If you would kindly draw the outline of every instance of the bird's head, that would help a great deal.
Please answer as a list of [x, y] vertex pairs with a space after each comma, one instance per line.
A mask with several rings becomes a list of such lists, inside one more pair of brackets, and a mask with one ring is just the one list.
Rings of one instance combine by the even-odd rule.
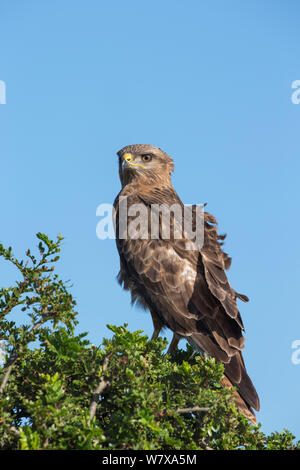
[[119, 158], [119, 175], [123, 186], [136, 179], [141, 179], [144, 183], [152, 184], [152, 182], [160, 182], [158, 181], [170, 182], [170, 175], [174, 168], [173, 162], [172, 158], [160, 149], [154, 146], [144, 144], [128, 145], [121, 149], [117, 154]]

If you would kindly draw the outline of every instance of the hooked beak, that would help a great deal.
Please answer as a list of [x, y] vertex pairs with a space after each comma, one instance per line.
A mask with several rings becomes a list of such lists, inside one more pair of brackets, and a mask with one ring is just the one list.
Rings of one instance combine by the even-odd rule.
[[143, 165], [138, 163], [134, 163], [133, 160], [133, 155], [129, 153], [125, 153], [122, 157], [123, 158], [122, 165], [122, 170], [126, 168], [137, 167], [147, 168]]
[[132, 159], [133, 161], [133, 156], [129, 153], [127, 153], [122, 156], [123, 161], [122, 159], [122, 170], [130, 167], [131, 165]]

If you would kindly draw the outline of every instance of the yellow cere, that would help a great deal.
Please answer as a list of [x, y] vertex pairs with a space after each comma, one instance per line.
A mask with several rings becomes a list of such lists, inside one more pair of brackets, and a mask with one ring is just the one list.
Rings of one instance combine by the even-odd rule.
[[123, 158], [129, 163], [132, 159], [132, 155], [129, 153], [127, 153], [123, 155]]

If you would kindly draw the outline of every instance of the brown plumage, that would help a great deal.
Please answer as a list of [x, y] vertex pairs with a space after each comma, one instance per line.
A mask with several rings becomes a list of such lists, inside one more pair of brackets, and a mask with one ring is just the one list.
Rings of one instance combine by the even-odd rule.
[[[182, 203], [171, 183], [171, 174], [174, 169], [173, 160], [165, 153], [156, 147], [148, 145], [131, 145], [124, 148], [118, 152], [119, 162], [119, 171], [122, 188], [114, 203], [116, 214], [116, 242], [120, 257], [120, 272], [118, 278], [121, 285], [127, 290], [131, 290], [132, 302], [137, 302], [150, 310], [154, 327], [154, 332], [152, 338], [156, 338], [163, 327], [168, 327], [174, 334], [170, 349], [175, 349], [180, 338], [184, 338], [197, 350], [204, 354], [213, 356], [224, 364], [225, 374], [223, 385], [230, 388], [233, 384], [237, 389], [236, 402], [241, 412], [253, 422], [257, 421], [252, 409], [259, 410], [259, 399], [255, 389], [247, 373], [241, 351], [244, 346], [243, 325], [236, 299], [248, 301], [247, 297], [236, 292], [229, 283], [225, 271], [230, 267], [231, 259], [222, 249], [223, 236], [218, 234], [216, 219], [208, 213], [204, 212], [204, 242], [202, 248], [195, 250], [186, 250], [186, 237], [176, 238], [173, 231], [177, 217], [171, 215], [171, 230], [169, 239], [162, 237], [162, 221], [160, 217], [159, 234], [157, 238], [132, 238], [120, 233], [120, 221], [119, 204], [122, 198], [127, 198], [127, 208], [139, 203], [150, 216], [150, 210], [153, 204], [177, 204], [183, 208]], [[129, 224], [135, 217], [130, 214], [127, 219]]]

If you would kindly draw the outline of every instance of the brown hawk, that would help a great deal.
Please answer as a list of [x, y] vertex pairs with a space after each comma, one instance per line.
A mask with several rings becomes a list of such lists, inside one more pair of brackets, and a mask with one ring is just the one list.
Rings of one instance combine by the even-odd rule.
[[[128, 236], [128, 227], [138, 212], [146, 214], [147, 223], [152, 221], [151, 208], [163, 204], [170, 206], [176, 205], [183, 208], [183, 204], [172, 185], [171, 177], [174, 167], [172, 158], [156, 146], [144, 145], [129, 145], [119, 151], [119, 172], [122, 188], [114, 203], [115, 213], [116, 242], [120, 258], [119, 282], [126, 290], [130, 290], [133, 303], [137, 302], [150, 311], [154, 327], [153, 339], [157, 338], [162, 328], [167, 327], [174, 332], [169, 351], [176, 349], [179, 339], [184, 338], [198, 351], [206, 355], [210, 355], [224, 364], [224, 374], [223, 385], [229, 388], [235, 386], [237, 390], [235, 397], [239, 410], [255, 424], [256, 418], [252, 409], [259, 410], [259, 398], [251, 380], [247, 374], [242, 354], [244, 345], [243, 324], [236, 300], [248, 301], [247, 297], [236, 292], [229, 283], [225, 271], [230, 267], [231, 259], [222, 249], [222, 241], [226, 236], [218, 234], [216, 219], [205, 211], [203, 215], [204, 241], [200, 249], [186, 249], [186, 240], [184, 232], [181, 238], [170, 232], [169, 238], [162, 236], [162, 218], [159, 214], [159, 229], [155, 236], [151, 236], [149, 225], [144, 232], [139, 225], [140, 235]], [[122, 204], [126, 201], [127, 212], [122, 211], [123, 222], [120, 217]], [[171, 212], [170, 225], [174, 229], [176, 218]]]

